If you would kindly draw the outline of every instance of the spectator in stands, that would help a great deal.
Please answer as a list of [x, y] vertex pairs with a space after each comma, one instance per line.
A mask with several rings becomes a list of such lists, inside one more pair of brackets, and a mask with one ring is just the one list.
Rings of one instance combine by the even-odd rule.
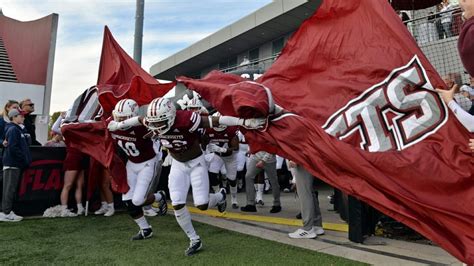
[[456, 73], [448, 73], [450, 74], [444, 76], [443, 79], [449, 89], [454, 88], [454, 96], [453, 94], [454, 99], [460, 107], [464, 110], [468, 112], [471, 108], [472, 106], [472, 102], [470, 98], [466, 98], [459, 90], [459, 86], [460, 82], [459, 83], [460, 76]]
[[52, 136], [51, 140], [50, 140], [43, 146], [50, 147], [66, 147], [66, 145], [65, 143], [62, 135], [57, 133], [53, 131], [51, 131], [51, 136]]
[[419, 32], [418, 41], [421, 45], [422, 44], [439, 40], [439, 35], [438, 31], [436, 27], [436, 16], [432, 13], [434, 12], [430, 12], [430, 16], [428, 16], [427, 21], [422, 23], [418, 26], [419, 28]]
[[2, 211], [0, 214], [0, 221], [13, 222], [21, 221], [23, 217], [16, 215], [12, 209], [14, 200], [21, 177], [22, 172], [31, 162], [31, 155], [28, 146], [27, 139], [21, 127], [24, 121], [24, 116], [26, 113], [18, 109], [11, 109], [8, 113], [8, 117], [11, 122], [7, 124], [5, 132], [5, 140], [7, 141], [7, 145], [4, 150], [3, 157], [3, 182], [2, 205]]
[[462, 85], [460, 89], [460, 93], [465, 97], [471, 100], [473, 100], [474, 98], [474, 89], [469, 85]]
[[443, 29], [441, 22], [441, 17], [439, 13], [440, 11], [443, 7], [441, 3], [436, 6], [436, 13], [434, 22], [435, 24], [438, 35], [438, 39], [442, 39], [444, 38], [444, 34]]
[[406, 27], [407, 25], [407, 23], [404, 23], [409, 20], [410, 20], [410, 18], [406, 12], [398, 10], [396, 10], [396, 12], [399, 16], [402, 21], [405, 25]]
[[322, 227], [322, 218], [318, 198], [317, 191], [314, 190], [314, 179], [312, 175], [302, 167], [289, 160], [289, 168], [295, 168], [295, 177], [296, 187], [300, 201], [300, 208], [303, 221], [303, 228], [289, 234], [289, 238], [315, 238], [319, 235], [323, 235], [324, 231]]
[[36, 129], [35, 122], [36, 116], [31, 114], [35, 111], [34, 107], [34, 103], [30, 100], [32, 99], [26, 99], [20, 102], [20, 108], [24, 111], [26, 112], [24, 124], [27, 133], [30, 135], [31, 139], [31, 145], [40, 145], [41, 147], [41, 143], [38, 142], [36, 138]]
[[[17, 101], [13, 100], [9, 100], [5, 105], [0, 118], [0, 141], [2, 144], [4, 140], [5, 128], [8, 122], [9, 124], [10, 122], [10, 120], [8, 116], [8, 112], [13, 109], [19, 109], [19, 104]], [[1, 152], [4, 145], [0, 145], [0, 157], [2, 153], [3, 152]]]
[[[0, 140], [2, 143], [4, 139], [5, 129], [6, 124], [10, 122], [10, 120], [8, 116], [8, 112], [13, 109], [19, 109], [19, 104], [17, 101], [13, 100], [8, 100], [6, 104], [5, 105], [0, 118]], [[0, 145], [1, 148], [4, 145]]]
[[448, 1], [450, 0], [443, 0], [442, 4], [442, 7], [440, 11], [441, 12], [440, 17], [441, 15], [441, 23], [443, 31], [447, 39], [448, 38], [452, 36], [451, 25], [452, 27], [452, 12], [449, 12], [453, 9], [453, 5]]
[[437, 89], [438, 93], [440, 93], [440, 94], [442, 98], [451, 110], [452, 110], [456, 117], [470, 133], [474, 132], [474, 116], [469, 114], [469, 113], [461, 108], [454, 100], [454, 93], [457, 89], [457, 85], [455, 85], [449, 90], [445, 90]]
[[[10, 120], [8, 116], [8, 112], [13, 109], [19, 109], [19, 104], [17, 101], [13, 100], [8, 100], [3, 109], [1, 114], [0, 115], [0, 191], [2, 191], [3, 177], [3, 173], [2, 168], [3, 170], [2, 159], [4, 145], [6, 145], [6, 142], [4, 142], [5, 129], [6, 125], [10, 122]], [[1, 196], [0, 198], [0, 211], [1, 209]]]

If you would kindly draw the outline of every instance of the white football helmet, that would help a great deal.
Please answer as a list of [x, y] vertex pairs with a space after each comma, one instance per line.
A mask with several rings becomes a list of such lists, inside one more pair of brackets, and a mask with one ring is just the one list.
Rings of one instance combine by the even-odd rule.
[[[223, 131], [228, 127], [224, 125], [220, 125], [216, 127], [213, 127], [214, 130], [219, 132]], [[216, 112], [211, 116], [218, 117], [222, 115], [218, 112]]]
[[197, 112], [197, 113], [201, 113], [201, 112], [203, 105], [201, 101], [198, 97], [194, 96], [193, 98], [188, 101], [186, 109], [190, 111]]
[[149, 105], [147, 111], [146, 120], [148, 128], [152, 130], [156, 131], [160, 134], [164, 134], [171, 128], [174, 123], [176, 115], [176, 108], [174, 104], [170, 99], [166, 98], [155, 98]]
[[135, 100], [129, 99], [121, 99], [116, 105], [112, 113], [113, 117], [116, 122], [124, 121], [125, 120], [133, 117], [138, 116], [139, 107]]

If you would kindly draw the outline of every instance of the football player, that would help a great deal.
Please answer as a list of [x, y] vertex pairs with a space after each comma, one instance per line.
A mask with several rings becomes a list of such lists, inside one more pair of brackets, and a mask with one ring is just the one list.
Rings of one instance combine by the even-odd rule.
[[156, 98], [149, 104], [145, 121], [145, 125], [154, 132], [160, 140], [162, 145], [168, 149], [173, 159], [169, 176], [169, 191], [177, 222], [190, 240], [190, 244], [184, 255], [193, 255], [202, 248], [202, 241], [193, 228], [190, 214], [186, 206], [186, 199], [191, 184], [194, 203], [198, 209], [203, 210], [217, 206], [220, 212], [224, 212], [226, 207], [226, 192], [223, 188], [217, 193], [209, 194], [209, 180], [206, 163], [201, 147], [200, 134], [196, 131], [200, 128], [212, 128], [220, 125], [233, 126], [243, 126], [249, 129], [256, 129], [261, 128], [265, 125], [266, 119], [244, 119], [227, 116], [202, 116], [197, 113], [185, 110], [177, 110], [173, 102], [167, 98]]
[[[225, 167], [226, 176], [229, 182], [231, 197], [232, 208], [236, 209], [238, 208], [237, 195], [237, 182], [236, 178], [237, 172], [237, 152], [239, 148], [239, 140], [237, 134], [238, 128], [236, 127], [219, 126], [217, 127], [209, 128], [205, 130], [204, 140], [207, 145], [207, 150], [214, 154], [209, 166], [209, 177], [211, 185], [215, 186], [219, 184], [219, 173], [222, 167]], [[212, 116], [221, 116], [218, 112]]]
[[138, 225], [140, 229], [136, 235], [132, 237], [132, 240], [142, 240], [152, 237], [153, 233], [151, 227], [144, 216], [142, 206], [150, 205], [155, 202], [159, 202], [159, 215], [165, 215], [167, 211], [166, 196], [163, 190], [153, 194], [154, 188], [156, 187], [161, 169], [161, 153], [156, 147], [157, 143], [155, 143], [149, 138], [145, 139], [144, 137], [149, 131], [142, 123], [142, 118], [138, 116], [138, 105], [133, 99], [123, 99], [117, 103], [113, 112], [113, 120], [108, 123], [108, 129], [117, 146], [119, 146], [127, 156], [128, 160], [126, 164], [127, 180], [129, 191], [121, 197], [126, 205], [130, 215]]
[[242, 191], [243, 185], [243, 181], [245, 177], [245, 167], [247, 159], [248, 151], [249, 150], [248, 145], [245, 140], [245, 136], [239, 131], [237, 133], [239, 140], [239, 149], [237, 155], [237, 177], [238, 187], [239, 193], [241, 189]]

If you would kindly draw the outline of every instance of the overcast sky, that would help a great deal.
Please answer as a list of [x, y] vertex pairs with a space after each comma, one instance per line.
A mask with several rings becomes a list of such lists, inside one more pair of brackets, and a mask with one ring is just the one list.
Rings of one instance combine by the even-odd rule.
[[[133, 57], [133, 45], [136, 1], [132, 0], [0, 0], [0, 7], [6, 16], [23, 21], [35, 20], [53, 13], [59, 14], [59, 20], [53, 80], [51, 108], [51, 113], [67, 109], [75, 98], [85, 89], [95, 84], [97, 80], [98, 68], [102, 42], [104, 25], [108, 25], [115, 38], [128, 54]], [[145, 11], [142, 67], [148, 72], [152, 65], [245, 16], [271, 2], [271, 0], [145, 0]]]

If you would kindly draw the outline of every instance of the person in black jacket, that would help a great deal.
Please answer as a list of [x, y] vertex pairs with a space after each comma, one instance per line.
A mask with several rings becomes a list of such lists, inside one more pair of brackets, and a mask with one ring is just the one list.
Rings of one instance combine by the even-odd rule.
[[30, 136], [31, 137], [31, 141], [30, 145], [37, 145], [42, 146], [42, 144], [36, 140], [36, 128], [35, 123], [36, 115], [31, 114], [35, 111], [34, 107], [34, 103], [30, 100], [32, 99], [26, 99], [20, 102], [20, 107], [25, 113], [25, 119], [24, 124], [26, 131]]
[[3, 176], [2, 211], [0, 214], [0, 221], [13, 222], [21, 221], [23, 217], [17, 215], [12, 211], [13, 201], [16, 194], [22, 171], [31, 164], [31, 154], [29, 150], [26, 134], [23, 131], [21, 126], [25, 120], [24, 116], [26, 113], [18, 109], [13, 109], [9, 111], [8, 116], [11, 122], [6, 125], [5, 134], [6, 147], [4, 148], [3, 159]]

